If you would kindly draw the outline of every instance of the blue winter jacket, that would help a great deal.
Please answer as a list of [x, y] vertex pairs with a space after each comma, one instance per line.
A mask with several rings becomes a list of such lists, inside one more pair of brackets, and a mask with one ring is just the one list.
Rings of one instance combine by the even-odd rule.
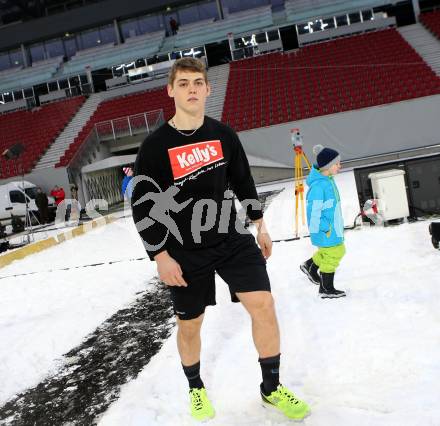
[[306, 196], [307, 202], [307, 218], [311, 240], [313, 245], [320, 247], [329, 247], [341, 244], [344, 240], [343, 234], [344, 228], [339, 192], [333, 178], [322, 175], [315, 164], [306, 180], [306, 182], [309, 188]]
[[[131, 181], [133, 177], [131, 176], [126, 176], [128, 175], [124, 176], [122, 183], [122, 195], [124, 198], [126, 194], [128, 198], [131, 198], [132, 194], [132, 184], [130, 184]], [[127, 190], [127, 195], [126, 193]]]

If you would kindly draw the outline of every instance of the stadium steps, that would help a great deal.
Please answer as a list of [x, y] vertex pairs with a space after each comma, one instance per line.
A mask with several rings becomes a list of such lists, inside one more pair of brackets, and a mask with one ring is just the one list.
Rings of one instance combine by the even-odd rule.
[[436, 74], [436, 75], [440, 77], [440, 41], [433, 35], [421, 24], [415, 24], [399, 28], [398, 30], [404, 39], [413, 47]]
[[84, 103], [76, 115], [42, 157], [33, 170], [43, 169], [53, 167], [57, 164], [64, 153], [96, 110], [103, 98], [99, 94], [92, 94]]
[[287, 22], [287, 17], [285, 9], [274, 11], [272, 7], [272, 12], [273, 22], [274, 26], [285, 25]]
[[158, 55], [159, 54], [167, 54], [175, 49], [175, 41], [176, 37], [174, 36], [168, 36], [170, 37], [165, 37], [161, 46], [160, 47]]
[[222, 116], [223, 108], [226, 92], [229, 76], [229, 64], [224, 64], [226, 65], [222, 65], [210, 68], [208, 72], [208, 79], [211, 85], [211, 95], [208, 97], [206, 107], [206, 115], [207, 115], [220, 121]]

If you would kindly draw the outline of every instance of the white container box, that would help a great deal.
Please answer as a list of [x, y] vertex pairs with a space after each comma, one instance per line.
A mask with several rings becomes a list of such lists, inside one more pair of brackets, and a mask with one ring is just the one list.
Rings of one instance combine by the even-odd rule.
[[403, 170], [397, 169], [396, 169], [372, 173], [368, 174], [372, 185], [374, 199], [377, 199], [378, 210], [382, 217], [386, 221], [404, 218], [409, 216], [409, 208], [405, 183], [404, 177], [405, 173]]

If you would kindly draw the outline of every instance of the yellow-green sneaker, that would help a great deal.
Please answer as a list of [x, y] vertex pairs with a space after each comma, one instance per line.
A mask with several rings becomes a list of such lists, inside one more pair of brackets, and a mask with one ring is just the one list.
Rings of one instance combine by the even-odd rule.
[[207, 395], [205, 388], [191, 388], [190, 391], [190, 404], [191, 416], [195, 419], [199, 421], [203, 421], [211, 419], [215, 416], [215, 412], [213, 407]]
[[310, 409], [306, 403], [296, 398], [294, 394], [287, 388], [283, 385], [279, 384], [276, 390], [269, 395], [265, 395], [263, 391], [263, 386], [261, 383], [260, 390], [262, 399], [265, 403], [275, 407], [290, 419], [298, 420], [302, 420], [310, 413]]

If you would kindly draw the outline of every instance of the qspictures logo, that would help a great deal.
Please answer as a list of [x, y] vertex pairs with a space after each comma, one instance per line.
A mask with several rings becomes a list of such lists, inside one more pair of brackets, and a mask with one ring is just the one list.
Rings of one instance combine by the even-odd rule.
[[197, 171], [206, 166], [224, 159], [222, 148], [220, 140], [211, 140], [213, 141], [208, 141], [191, 144], [179, 147], [172, 148], [168, 150], [172, 170], [175, 181]]

